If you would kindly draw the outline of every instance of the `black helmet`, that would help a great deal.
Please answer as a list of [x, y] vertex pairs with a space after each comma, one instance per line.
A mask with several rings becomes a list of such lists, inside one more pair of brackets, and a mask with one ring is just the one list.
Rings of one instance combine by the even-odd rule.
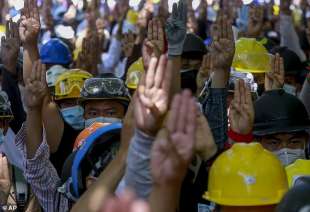
[[92, 78], [88, 79], [84, 82], [84, 84], [83, 88], [81, 92], [81, 103], [82, 103], [89, 100], [116, 100], [123, 104], [126, 108], [128, 107], [130, 100], [129, 92], [128, 91], [123, 81], [123, 80], [120, 79], [113, 76], [113, 77], [96, 78]]
[[254, 104], [255, 110], [255, 117], [253, 134], [256, 136], [261, 136], [274, 134], [278, 133], [293, 132], [297, 132], [306, 130], [310, 128], [310, 121], [305, 107], [301, 101], [296, 97], [287, 93], [284, 90], [280, 89], [278, 90], [268, 91], [263, 94]]
[[198, 36], [192, 33], [188, 33], [186, 36], [183, 47], [183, 51], [182, 56], [183, 57], [191, 59], [202, 59], [204, 54], [208, 51], [207, 50], [203, 40]]

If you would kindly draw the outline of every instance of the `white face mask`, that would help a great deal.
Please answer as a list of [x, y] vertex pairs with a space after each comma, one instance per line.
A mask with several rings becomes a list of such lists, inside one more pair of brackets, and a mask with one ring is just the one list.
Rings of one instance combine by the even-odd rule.
[[305, 150], [303, 149], [296, 149], [285, 148], [275, 151], [273, 151], [273, 154], [275, 154], [284, 166], [287, 166], [293, 163], [298, 159], [305, 159]]
[[85, 122], [85, 128], [90, 127], [93, 123], [97, 122], [104, 123], [114, 123], [121, 122], [122, 120], [117, 118], [105, 117], [97, 117], [95, 118], [87, 119]]
[[284, 84], [283, 89], [284, 89], [286, 93], [296, 96], [297, 90], [298, 89], [294, 86], [289, 84]]

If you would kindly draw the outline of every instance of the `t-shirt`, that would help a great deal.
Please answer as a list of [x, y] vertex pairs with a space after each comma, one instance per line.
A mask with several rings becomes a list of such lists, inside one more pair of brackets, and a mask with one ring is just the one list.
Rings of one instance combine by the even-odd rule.
[[67, 158], [72, 152], [75, 140], [81, 131], [82, 130], [76, 130], [74, 129], [68, 124], [64, 121], [64, 130], [61, 142], [59, 146], [57, 151], [55, 153], [51, 154], [50, 159], [52, 163], [56, 169], [59, 176], [61, 176], [63, 166]]

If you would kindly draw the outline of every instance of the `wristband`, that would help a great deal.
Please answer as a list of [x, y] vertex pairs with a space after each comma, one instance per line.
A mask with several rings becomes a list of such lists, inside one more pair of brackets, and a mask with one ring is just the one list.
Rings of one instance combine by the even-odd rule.
[[245, 135], [234, 132], [232, 129], [229, 129], [228, 133], [228, 137], [237, 143], [248, 143], [252, 142], [254, 138], [252, 132], [248, 134]]

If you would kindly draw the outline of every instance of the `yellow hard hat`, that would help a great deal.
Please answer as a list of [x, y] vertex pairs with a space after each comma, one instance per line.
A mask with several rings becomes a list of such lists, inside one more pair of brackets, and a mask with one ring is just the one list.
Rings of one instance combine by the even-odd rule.
[[85, 80], [90, 78], [93, 76], [89, 73], [78, 69], [74, 69], [67, 71], [59, 76], [56, 81], [55, 86], [55, 100], [69, 99], [74, 98], [78, 98], [80, 97], [80, 93], [83, 87], [84, 83]]
[[290, 165], [285, 168], [286, 170], [288, 181], [289, 187], [291, 187], [293, 186], [296, 179], [301, 176], [310, 176], [310, 160], [297, 159], [294, 163]]
[[270, 69], [270, 55], [267, 50], [263, 45], [260, 41], [259, 43], [255, 38], [242, 38], [236, 41], [235, 53], [232, 66], [233, 67], [238, 71], [243, 72], [257, 73], [261, 73], [268, 72]]
[[128, 88], [132, 89], [136, 89], [139, 83], [139, 81], [141, 77], [144, 72], [144, 69], [143, 62], [142, 58], [140, 58], [130, 66], [128, 70], [126, 78], [126, 82], [125, 83]]
[[224, 206], [254, 206], [273, 205], [279, 203], [281, 199], [288, 189], [287, 179], [285, 169], [275, 155], [265, 149], [258, 143], [254, 142], [249, 144], [242, 143], [234, 144], [232, 148], [221, 154], [216, 160], [212, 166], [209, 175], [208, 190], [203, 197], [208, 200]]
[[137, 23], [138, 19], [138, 13], [132, 10], [130, 10], [127, 12], [126, 21], [130, 24], [135, 25]]
[[0, 25], [0, 33], [5, 33], [6, 32], [6, 28], [5, 25]]

